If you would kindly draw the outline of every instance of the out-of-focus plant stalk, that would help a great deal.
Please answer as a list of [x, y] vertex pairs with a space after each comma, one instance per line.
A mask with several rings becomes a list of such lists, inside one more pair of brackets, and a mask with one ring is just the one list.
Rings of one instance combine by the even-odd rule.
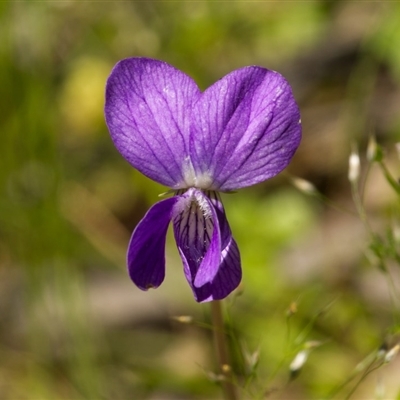
[[386, 165], [383, 161], [380, 161], [379, 164], [382, 170], [387, 181], [395, 191], [399, 196], [400, 194], [400, 187], [399, 183], [392, 175]]
[[365, 226], [370, 235], [373, 236], [372, 230], [369, 224], [367, 214], [364, 208], [362, 197], [359, 190], [360, 170], [360, 160], [359, 156], [358, 151], [354, 146], [349, 158], [348, 179], [351, 185], [352, 197], [356, 207], [358, 215]]
[[236, 389], [233, 380], [233, 374], [230, 362], [228, 349], [224, 327], [222, 308], [222, 301], [211, 301], [211, 312], [213, 331], [214, 341], [218, 362], [219, 371], [223, 378], [221, 383], [224, 394], [226, 400], [238, 400]]

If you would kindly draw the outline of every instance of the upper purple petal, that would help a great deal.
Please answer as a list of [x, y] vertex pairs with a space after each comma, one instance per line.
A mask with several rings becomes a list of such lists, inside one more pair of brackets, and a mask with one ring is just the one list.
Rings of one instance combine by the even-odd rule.
[[128, 248], [127, 261], [129, 274], [132, 280], [140, 289], [145, 290], [158, 287], [163, 282], [165, 274], [165, 245], [167, 229], [171, 219], [173, 208], [179, 197], [173, 197], [161, 201], [152, 206], [137, 226], [132, 235]]
[[199, 97], [200, 92], [195, 82], [185, 74], [165, 62], [143, 58], [128, 58], [117, 63], [108, 79], [106, 87], [105, 119], [115, 145], [121, 154], [137, 169], [150, 178], [164, 185], [175, 188], [179, 186], [184, 179], [182, 172], [183, 160], [189, 160], [189, 122], [191, 105]]
[[194, 105], [191, 122], [190, 153], [193, 166], [197, 174], [211, 175], [214, 181], [211, 187], [226, 191], [233, 190], [258, 183], [276, 175], [288, 165], [300, 142], [301, 136], [300, 114], [289, 84], [279, 73], [252, 65], [232, 72], [207, 89]]

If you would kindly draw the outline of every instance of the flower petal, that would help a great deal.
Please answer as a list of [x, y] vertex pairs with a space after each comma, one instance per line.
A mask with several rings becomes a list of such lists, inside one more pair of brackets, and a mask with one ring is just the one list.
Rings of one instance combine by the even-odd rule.
[[215, 300], [224, 298], [237, 287], [241, 279], [240, 256], [237, 246], [232, 236], [222, 205], [213, 192], [208, 199], [200, 190], [190, 189], [182, 195], [174, 211], [175, 216], [173, 222], [176, 241], [184, 266], [184, 272], [198, 302]]
[[161, 201], [152, 206], [137, 226], [133, 233], [129, 244], [127, 257], [128, 271], [132, 280], [140, 289], [145, 290], [158, 287], [163, 282], [165, 274], [165, 243], [168, 226], [171, 220], [172, 210], [179, 197], [173, 197]]
[[215, 221], [217, 220], [216, 213], [209, 199], [199, 190], [192, 188], [181, 195], [175, 207], [173, 220], [175, 236], [178, 248], [184, 253], [190, 264], [190, 271], [185, 271], [190, 284], [194, 284], [199, 267], [204, 264], [206, 265], [202, 272], [202, 280], [210, 280], [214, 278], [217, 272], [220, 261], [221, 249], [221, 241], [218, 223], [215, 227]]
[[208, 174], [215, 178], [211, 188], [227, 191], [249, 186], [273, 177], [287, 166], [300, 142], [301, 136], [300, 114], [289, 84], [279, 73], [252, 65], [232, 72], [207, 89], [193, 107], [191, 126], [190, 150], [193, 167], [197, 174]]
[[[206, 284], [202, 289], [204, 294], [208, 289], [211, 293], [210, 296], [212, 301], [213, 300], [223, 299], [235, 289], [240, 283], [242, 276], [240, 254], [238, 247], [232, 235], [231, 231], [220, 196], [215, 192], [209, 192], [209, 197], [211, 202], [215, 209], [221, 237], [221, 259], [218, 271], [214, 279], [208, 285]], [[198, 273], [200, 276], [200, 268]]]
[[189, 123], [191, 105], [199, 96], [200, 92], [195, 82], [185, 74], [166, 63], [161, 61], [143, 58], [128, 58], [117, 63], [108, 79], [106, 87], [105, 118], [112, 138], [117, 149], [135, 168], [150, 178], [164, 185], [175, 188], [183, 181], [182, 170], [182, 160], [188, 159]]

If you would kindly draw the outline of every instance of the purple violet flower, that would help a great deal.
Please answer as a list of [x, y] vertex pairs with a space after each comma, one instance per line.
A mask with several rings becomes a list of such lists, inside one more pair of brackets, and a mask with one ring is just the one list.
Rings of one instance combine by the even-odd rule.
[[232, 191], [264, 181], [276, 175], [288, 165], [298, 146], [301, 138], [300, 114], [289, 84], [279, 73], [256, 66], [245, 67], [232, 72], [202, 92], [190, 77], [165, 62], [143, 58], [130, 58], [118, 62], [112, 71], [106, 86], [105, 118], [112, 138], [117, 149], [132, 166], [151, 179], [171, 188], [175, 195], [153, 205], [137, 226], [130, 240], [127, 257], [128, 271], [133, 282], [142, 290], [158, 287], [165, 278], [165, 245], [167, 229], [171, 221], [186, 277], [198, 302], [223, 299], [237, 287], [241, 280], [241, 265], [238, 247], [232, 236], [219, 193]]

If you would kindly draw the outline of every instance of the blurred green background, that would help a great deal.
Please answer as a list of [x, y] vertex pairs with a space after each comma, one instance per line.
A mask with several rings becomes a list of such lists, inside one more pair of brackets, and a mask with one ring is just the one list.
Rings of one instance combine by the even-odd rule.
[[[400, 164], [395, 143], [400, 140], [400, 11], [399, 2], [324, 1], [111, 1], [12, 1], [0, 3], [0, 129], [2, 141], [0, 152], [0, 399], [221, 399], [221, 394], [214, 375], [215, 367], [207, 304], [196, 304], [182, 273], [182, 266], [170, 231], [167, 246], [167, 278], [157, 291], [141, 292], [130, 281], [125, 270], [125, 253], [131, 231], [164, 189], [133, 170], [114, 149], [103, 119], [104, 85], [113, 65], [123, 57], [144, 56], [165, 60], [193, 77], [203, 89], [230, 71], [245, 65], [257, 64], [283, 73], [292, 85], [302, 113], [304, 139], [287, 172], [269, 181], [223, 198], [232, 230], [241, 250], [244, 276], [240, 289], [225, 302], [235, 366], [244, 399], [299, 399], [346, 398], [366, 369], [360, 362], [380, 348], [390, 349], [398, 343], [399, 319], [399, 265], [400, 217], [398, 198], [378, 163], [370, 164], [365, 156], [369, 135], [374, 134], [383, 150], [385, 164], [396, 179]], [[400, 399], [399, 359], [394, 360], [363, 378], [352, 399]], [[360, 181], [369, 227], [358, 217], [347, 173], [350, 150], [359, 147], [362, 168]], [[297, 378], [289, 380], [289, 365], [297, 353], [312, 341], [319, 341]], [[292, 183], [293, 175], [311, 181], [320, 195], [309, 195]], [[181, 323], [172, 317], [190, 315], [192, 323]], [[355, 379], [339, 392], [339, 388], [355, 372]]]

